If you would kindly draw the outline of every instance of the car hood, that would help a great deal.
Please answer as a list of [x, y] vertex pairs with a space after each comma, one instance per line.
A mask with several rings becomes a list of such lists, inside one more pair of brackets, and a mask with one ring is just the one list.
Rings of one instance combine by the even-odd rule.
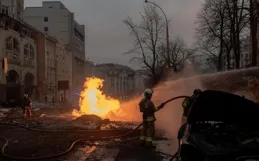
[[259, 119], [259, 105], [249, 100], [234, 94], [223, 92], [221, 91], [207, 90], [202, 92], [193, 105], [188, 116], [187, 121], [188, 124], [194, 124], [192, 123], [211, 121], [218, 122], [222, 122], [228, 124], [236, 125], [248, 128], [255, 130], [259, 130], [259, 125], [258, 127]]

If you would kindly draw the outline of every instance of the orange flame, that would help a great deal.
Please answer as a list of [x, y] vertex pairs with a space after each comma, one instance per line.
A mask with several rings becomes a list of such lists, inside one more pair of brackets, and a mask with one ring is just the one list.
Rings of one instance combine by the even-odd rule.
[[101, 92], [103, 91], [99, 90], [102, 88], [104, 80], [94, 77], [90, 77], [92, 78], [87, 78], [84, 84], [84, 89], [80, 94], [79, 107], [80, 105], [80, 111], [78, 111], [74, 109], [72, 113], [72, 115], [78, 117], [85, 114], [92, 114], [97, 115], [103, 118], [107, 116], [109, 112], [113, 112], [117, 113], [117, 112], [120, 108], [120, 102], [117, 100], [107, 96]]

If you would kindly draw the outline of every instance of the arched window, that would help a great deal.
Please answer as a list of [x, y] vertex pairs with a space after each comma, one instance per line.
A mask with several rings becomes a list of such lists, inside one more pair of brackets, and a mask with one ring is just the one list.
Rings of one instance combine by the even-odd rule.
[[26, 44], [24, 47], [24, 55], [29, 57], [34, 58], [35, 56], [34, 49], [32, 45], [30, 44]]
[[24, 64], [30, 66], [34, 66], [34, 59], [35, 55], [33, 46], [30, 44], [25, 44], [24, 47]]
[[7, 38], [5, 42], [6, 45], [5, 46], [6, 49], [9, 50], [16, 51], [18, 54], [20, 51], [20, 46], [19, 42], [13, 37], [11, 36]]
[[34, 49], [32, 45], [30, 45], [30, 57], [33, 58], [35, 57], [35, 54]]
[[24, 47], [24, 55], [27, 56], [29, 55], [29, 46], [30, 48], [29, 44], [26, 44]]

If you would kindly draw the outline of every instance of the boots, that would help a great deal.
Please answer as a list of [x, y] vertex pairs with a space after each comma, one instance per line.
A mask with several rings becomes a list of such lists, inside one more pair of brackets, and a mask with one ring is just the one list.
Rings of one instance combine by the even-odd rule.
[[156, 148], [155, 144], [154, 146], [153, 143], [149, 141], [150, 142], [146, 142], [145, 147], [153, 149], [154, 148]]
[[140, 140], [140, 146], [144, 147], [145, 145], [145, 140]]

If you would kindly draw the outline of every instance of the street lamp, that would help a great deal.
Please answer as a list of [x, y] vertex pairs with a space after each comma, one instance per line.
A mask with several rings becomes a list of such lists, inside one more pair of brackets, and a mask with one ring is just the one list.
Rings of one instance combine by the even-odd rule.
[[168, 58], [170, 58], [169, 54], [170, 56], [169, 50], [170, 52], [169, 47], [169, 25], [167, 17], [165, 13], [161, 7], [155, 3], [153, 2], [151, 2], [147, 0], [145, 0], [145, 3], [149, 3], [154, 5], [159, 8], [162, 12], [165, 18], [166, 22], [166, 48], [167, 58], [168, 72], [168, 76], [170, 76], [170, 59]]

